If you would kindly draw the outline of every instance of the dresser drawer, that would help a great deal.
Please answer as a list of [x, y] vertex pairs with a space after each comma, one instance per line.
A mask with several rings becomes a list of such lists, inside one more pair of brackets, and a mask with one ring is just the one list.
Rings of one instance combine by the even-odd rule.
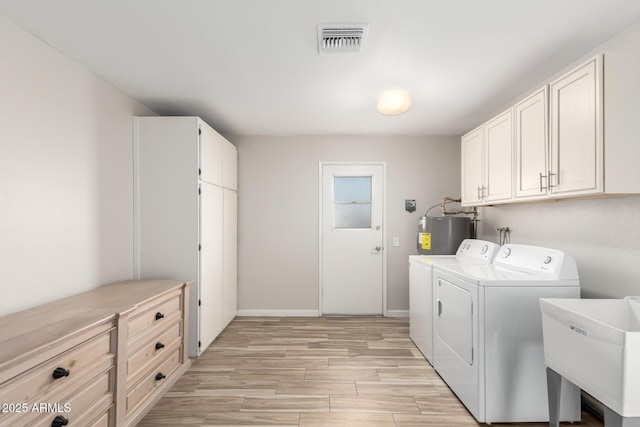
[[32, 425], [40, 427], [50, 427], [55, 418], [59, 417], [60, 421], [67, 420], [69, 426], [80, 426], [93, 425], [97, 417], [107, 415], [108, 420], [108, 413], [104, 413], [113, 403], [113, 395], [110, 391], [111, 375], [111, 370], [101, 374], [90, 382], [83, 388], [61, 400], [55, 399], [51, 407], [46, 409], [43, 407], [44, 414], [38, 418]]
[[157, 368], [150, 371], [137, 383], [127, 391], [126, 404], [127, 413], [134, 411], [138, 405], [142, 403], [158, 388], [164, 384], [180, 364], [180, 349], [177, 349], [165, 360], [161, 362]]
[[159, 330], [163, 328], [175, 318], [179, 318], [181, 315], [180, 305], [181, 307], [181, 300], [180, 295], [176, 295], [167, 300], [163, 300], [140, 314], [133, 315], [128, 324], [127, 335], [130, 344], [133, 339], [144, 333], [155, 334]]
[[52, 394], [59, 395], [60, 391], [64, 389], [66, 394], [70, 394], [75, 390], [83, 386], [88, 376], [96, 369], [107, 369], [114, 364], [114, 357], [111, 345], [111, 331], [93, 338], [37, 366], [4, 384], [0, 390], [0, 402], [25, 403], [40, 402], [42, 398]]
[[106, 413], [105, 413], [89, 425], [92, 427], [109, 427], [109, 412], [108, 412]]
[[127, 377], [128, 383], [135, 382], [137, 376], [148, 369], [171, 352], [181, 345], [182, 341], [181, 332], [181, 321], [173, 323], [169, 328], [163, 331], [159, 335], [154, 336], [127, 358]]

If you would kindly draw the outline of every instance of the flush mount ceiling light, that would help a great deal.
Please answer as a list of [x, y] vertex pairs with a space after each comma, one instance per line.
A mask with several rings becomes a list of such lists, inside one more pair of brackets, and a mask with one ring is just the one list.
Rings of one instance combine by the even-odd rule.
[[402, 90], [390, 90], [381, 93], [377, 99], [376, 107], [379, 112], [386, 115], [397, 115], [405, 112], [411, 107], [411, 98], [409, 92]]

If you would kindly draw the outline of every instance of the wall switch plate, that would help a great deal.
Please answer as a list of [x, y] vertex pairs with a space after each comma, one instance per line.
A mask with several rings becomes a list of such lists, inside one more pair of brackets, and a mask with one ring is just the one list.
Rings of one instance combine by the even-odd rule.
[[395, 247], [399, 247], [400, 245], [400, 241], [399, 237], [394, 237], [393, 240], [393, 246]]

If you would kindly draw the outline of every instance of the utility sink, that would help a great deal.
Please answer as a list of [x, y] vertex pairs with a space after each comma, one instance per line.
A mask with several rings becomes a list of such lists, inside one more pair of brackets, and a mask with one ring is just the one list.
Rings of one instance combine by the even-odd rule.
[[540, 299], [542, 313], [545, 362], [548, 367], [596, 398], [613, 411], [623, 417], [640, 417], [640, 297], [626, 297], [622, 299]]

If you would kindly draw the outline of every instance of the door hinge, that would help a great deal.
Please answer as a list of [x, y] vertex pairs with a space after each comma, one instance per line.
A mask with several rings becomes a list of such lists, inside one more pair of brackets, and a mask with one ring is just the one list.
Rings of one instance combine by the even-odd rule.
[[198, 175], [201, 176], [202, 172], [200, 167], [198, 170]]
[[198, 193], [200, 196], [201, 192], [201, 188], [198, 188]]
[[198, 341], [198, 346], [200, 349], [201, 345], [201, 341]]
[[198, 251], [201, 251], [201, 244], [199, 244], [198, 247]]
[[201, 135], [202, 133], [202, 131], [200, 127], [198, 130], [198, 135]]
[[201, 306], [201, 299], [199, 299], [198, 302], [198, 306]]

